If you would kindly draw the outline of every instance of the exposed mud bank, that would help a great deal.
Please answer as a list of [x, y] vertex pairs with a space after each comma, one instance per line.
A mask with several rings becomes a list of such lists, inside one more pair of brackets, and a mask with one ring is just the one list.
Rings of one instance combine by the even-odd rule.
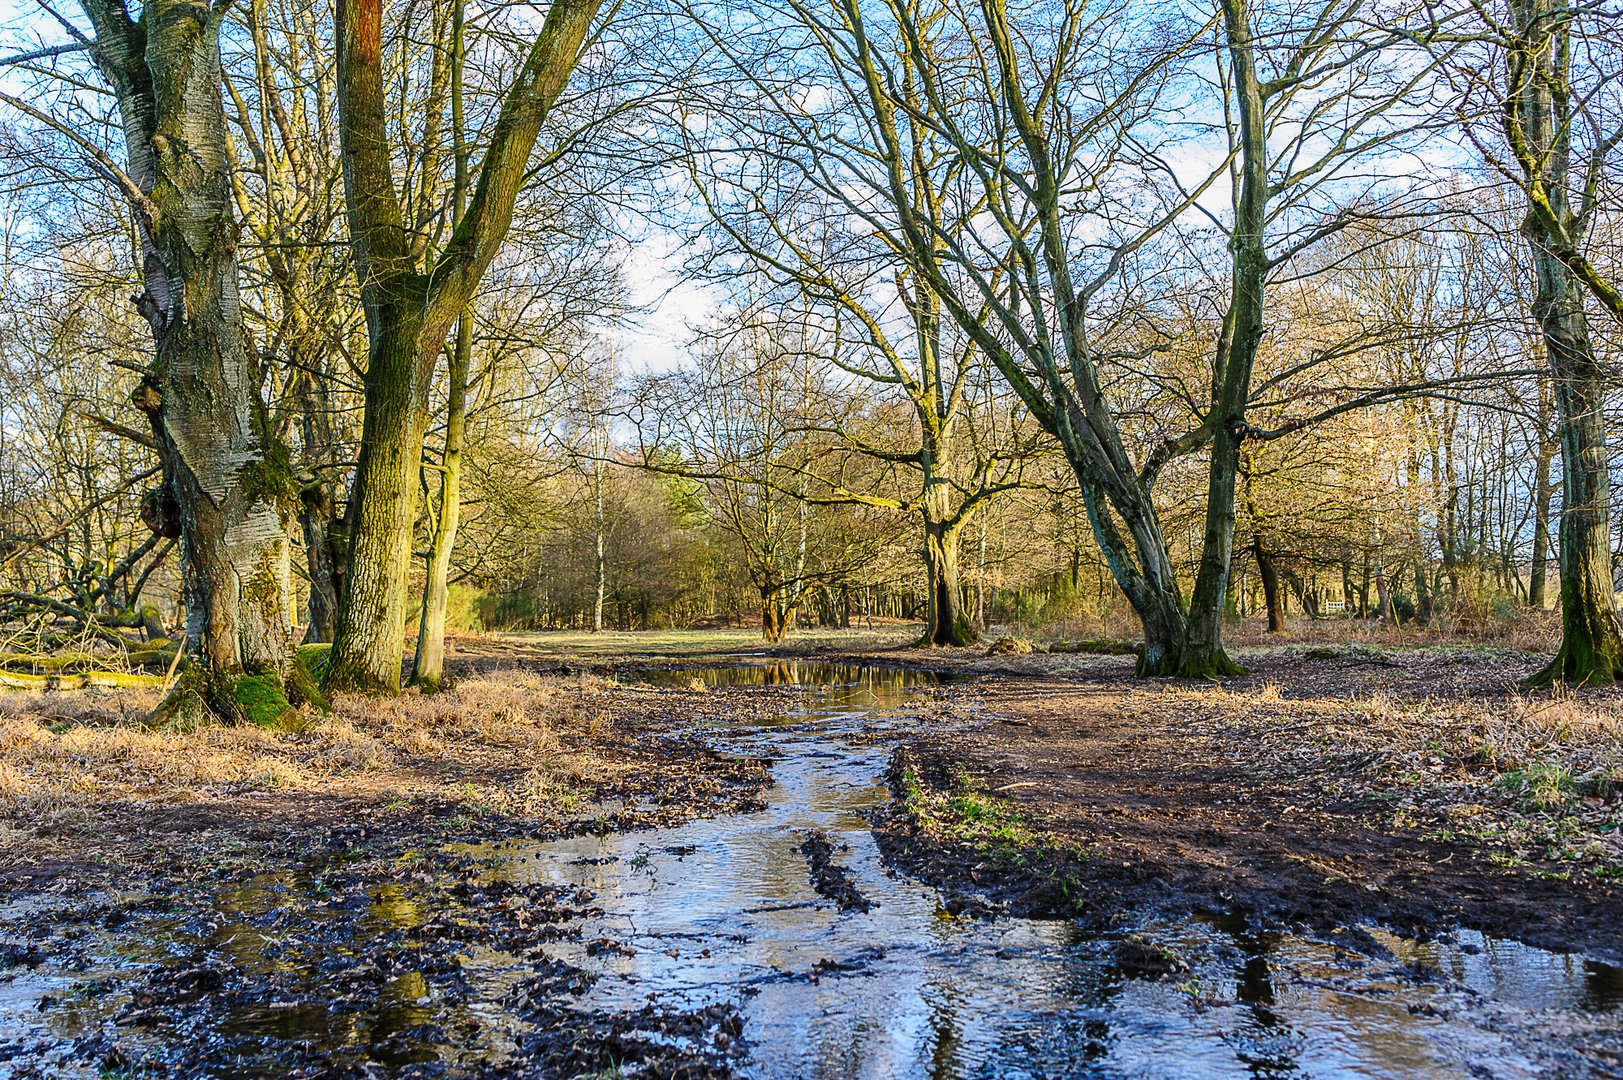
[[[888, 773], [893, 799], [878, 831], [895, 860], [958, 897], [957, 903], [1026, 915], [1063, 915], [1106, 926], [1122, 911], [1239, 913], [1265, 924], [1334, 933], [1371, 922], [1424, 938], [1463, 928], [1616, 963], [1623, 961], [1623, 895], [1616, 858], [1618, 805], [1613, 794], [1572, 794], [1565, 805], [1540, 809], [1503, 782], [1472, 776], [1481, 763], [1452, 761], [1451, 727], [1416, 731], [1428, 718], [1421, 714], [1359, 715], [1349, 729], [1345, 701], [1304, 705], [1272, 692], [1260, 704], [1235, 691], [1113, 685], [1069, 680], [1000, 678], [979, 682], [961, 704], [975, 719], [958, 731], [922, 732], [909, 739]], [[1011, 858], [989, 857], [984, 845], [966, 841], [951, 807], [965, 798], [994, 800], [1039, 838], [1042, 850]], [[904, 784], [915, 783], [937, 814], [923, 821]]]

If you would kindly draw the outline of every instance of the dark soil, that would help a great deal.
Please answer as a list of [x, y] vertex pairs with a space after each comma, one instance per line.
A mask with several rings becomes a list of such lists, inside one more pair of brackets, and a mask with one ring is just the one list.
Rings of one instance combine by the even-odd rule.
[[[1253, 920], [1338, 935], [1373, 921], [1422, 938], [1461, 926], [1559, 951], [1577, 951], [1616, 963], [1623, 955], [1623, 886], [1615, 879], [1538, 858], [1507, 860], [1491, 842], [1391, 827], [1387, 803], [1358, 795], [1356, 780], [1334, 787], [1315, 774], [1296, 776], [1242, 738], [1243, 727], [1212, 716], [1194, 717], [1187, 701], [1162, 695], [1163, 686], [1120, 679], [995, 678], [975, 685], [971, 710], [981, 718], [967, 730], [923, 733], [908, 743], [920, 784], [939, 791], [967, 773], [978, 788], [1008, 800], [1039, 824], [1052, 841], [1085, 851], [1058, 889], [1049, 868], [990, 859], [974, 848], [926, 835], [900, 811], [900, 799], [878, 830], [891, 858], [961, 899], [959, 905], [1020, 914], [1077, 916], [1103, 926], [1140, 911], [1244, 915]], [[1296, 660], [1294, 684], [1301, 693], [1345, 686], [1346, 670], [1337, 660]], [[1395, 692], [1420, 689], [1419, 676], [1383, 668]], [[1297, 741], [1311, 748], [1319, 733], [1310, 717], [1298, 724]], [[1495, 674], [1466, 673], [1460, 681], [1492, 690]], [[1289, 665], [1275, 664], [1272, 675], [1293, 675]], [[1281, 686], [1288, 710], [1292, 683]]]

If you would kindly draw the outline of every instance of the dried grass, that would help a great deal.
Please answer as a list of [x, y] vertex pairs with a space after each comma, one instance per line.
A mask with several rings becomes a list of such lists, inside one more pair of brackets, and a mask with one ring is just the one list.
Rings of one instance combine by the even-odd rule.
[[1286, 696], [1276, 684], [1250, 688], [1176, 687], [1128, 694], [1133, 707], [1154, 715], [1185, 714], [1186, 732], [1204, 734], [1236, 759], [1305, 784], [1332, 802], [1380, 807], [1392, 827], [1419, 829], [1443, 837], [1469, 835], [1490, 843], [1508, 863], [1540, 858], [1609, 875], [1623, 874], [1623, 701], [1611, 696], [1518, 696], [1496, 699], [1453, 697], [1405, 698], [1378, 691], [1352, 697], [1324, 695]]
[[[511, 762], [558, 757], [566, 740], [589, 741], [606, 731], [606, 685], [597, 680], [548, 678], [515, 669], [487, 674], [430, 697], [410, 694], [391, 699], [339, 696], [332, 715], [309, 715], [298, 734], [249, 726], [211, 726], [188, 732], [147, 729], [142, 722], [154, 704], [148, 692], [96, 691], [0, 694], [0, 791], [10, 818], [35, 823], [58, 817], [85, 803], [117, 799], [157, 803], [178, 803], [265, 791], [306, 791], [348, 795], [396, 788], [404, 798], [432, 792], [424, 774], [453, 759], [460, 764], [498, 750]], [[519, 798], [526, 803], [560, 786], [551, 780], [520, 786]]]

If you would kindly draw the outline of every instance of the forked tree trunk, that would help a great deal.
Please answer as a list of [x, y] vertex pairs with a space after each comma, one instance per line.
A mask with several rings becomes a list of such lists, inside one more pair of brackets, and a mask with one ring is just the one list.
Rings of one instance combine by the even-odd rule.
[[343, 553], [343, 521], [335, 512], [330, 480], [319, 477], [301, 491], [300, 523], [305, 542], [307, 575], [309, 579], [308, 620], [303, 643], [330, 643], [334, 632], [339, 599], [342, 593]]
[[[334, 481], [322, 470], [313, 468], [301, 491], [300, 524], [304, 538], [309, 591], [305, 643], [331, 643], [334, 632], [346, 554], [343, 516], [338, 509]], [[318, 447], [326, 449], [335, 445], [325, 397], [316, 381], [321, 375], [313, 374], [302, 379], [297, 399], [303, 418], [304, 443], [307, 450]]]
[[765, 588], [761, 589], [761, 619], [763, 640], [768, 643], [781, 643], [791, 628], [790, 623], [790, 613], [786, 609], [779, 590]]
[[1256, 63], [1246, 0], [1223, 0], [1225, 27], [1237, 102], [1240, 182], [1236, 196], [1234, 225], [1230, 239], [1231, 267], [1230, 300], [1214, 355], [1212, 406], [1206, 421], [1211, 433], [1205, 525], [1199, 566], [1190, 600], [1189, 615], [1175, 673], [1189, 678], [1219, 678], [1244, 674], [1245, 669], [1230, 659], [1222, 643], [1223, 608], [1232, 564], [1238, 461], [1255, 360], [1263, 332], [1265, 285], [1268, 263], [1263, 237], [1268, 210], [1267, 105]]
[[137, 25], [117, 0], [84, 0], [98, 39], [93, 55], [118, 100], [136, 211], [142, 232], [144, 292], [137, 302], [155, 331], [156, 360], [134, 397], [158, 437], [168, 499], [179, 520], [190, 663], [159, 714], [184, 723], [215, 716], [273, 724], [303, 699], [319, 700], [298, 672], [285, 600], [290, 569], [289, 530], [299, 497], [286, 449], [273, 439], [258, 391], [259, 378], [244, 337], [238, 289], [237, 228], [233, 214], [218, 51], [221, 11], [174, 0], [148, 0]]
[[416, 234], [408, 229], [393, 173], [395, 152], [389, 140], [389, 107], [386, 101], [381, 0], [339, 0], [336, 13], [339, 128], [348, 219], [369, 338], [362, 442], [351, 501], [349, 567], [326, 681], [330, 687], [394, 693], [400, 685], [406, 590], [429, 391], [436, 359], [457, 317], [468, 304], [505, 238], [541, 127], [575, 67], [601, 0], [553, 0], [493, 123], [466, 210], [458, 217], [444, 250], [425, 267]]

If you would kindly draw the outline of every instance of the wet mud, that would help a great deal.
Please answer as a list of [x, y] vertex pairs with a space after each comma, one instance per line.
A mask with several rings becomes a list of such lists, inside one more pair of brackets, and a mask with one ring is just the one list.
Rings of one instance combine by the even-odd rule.
[[[560, 833], [509, 821], [463, 821], [439, 829], [354, 822], [299, 836], [300, 854], [228, 875], [148, 871], [80, 887], [61, 874], [40, 888], [15, 888], [0, 912], [0, 1075], [22, 1077], [374, 1077], [777, 1076], [1466, 1077], [1602, 1076], [1623, 1074], [1623, 971], [1469, 930], [1413, 936], [1357, 919], [1331, 927], [1261, 917], [1243, 906], [1120, 907], [1105, 918], [1035, 918], [1042, 905], [1020, 909], [1008, 869], [903, 836], [885, 775], [896, 745], [946, 721], [944, 693], [926, 673], [820, 663], [645, 672], [668, 693], [707, 701], [688, 734], [715, 765], [771, 759], [770, 789], [731, 788], [709, 816], [606, 815]], [[1053, 867], [1034, 867], [1029, 880], [1054, 882]]]

